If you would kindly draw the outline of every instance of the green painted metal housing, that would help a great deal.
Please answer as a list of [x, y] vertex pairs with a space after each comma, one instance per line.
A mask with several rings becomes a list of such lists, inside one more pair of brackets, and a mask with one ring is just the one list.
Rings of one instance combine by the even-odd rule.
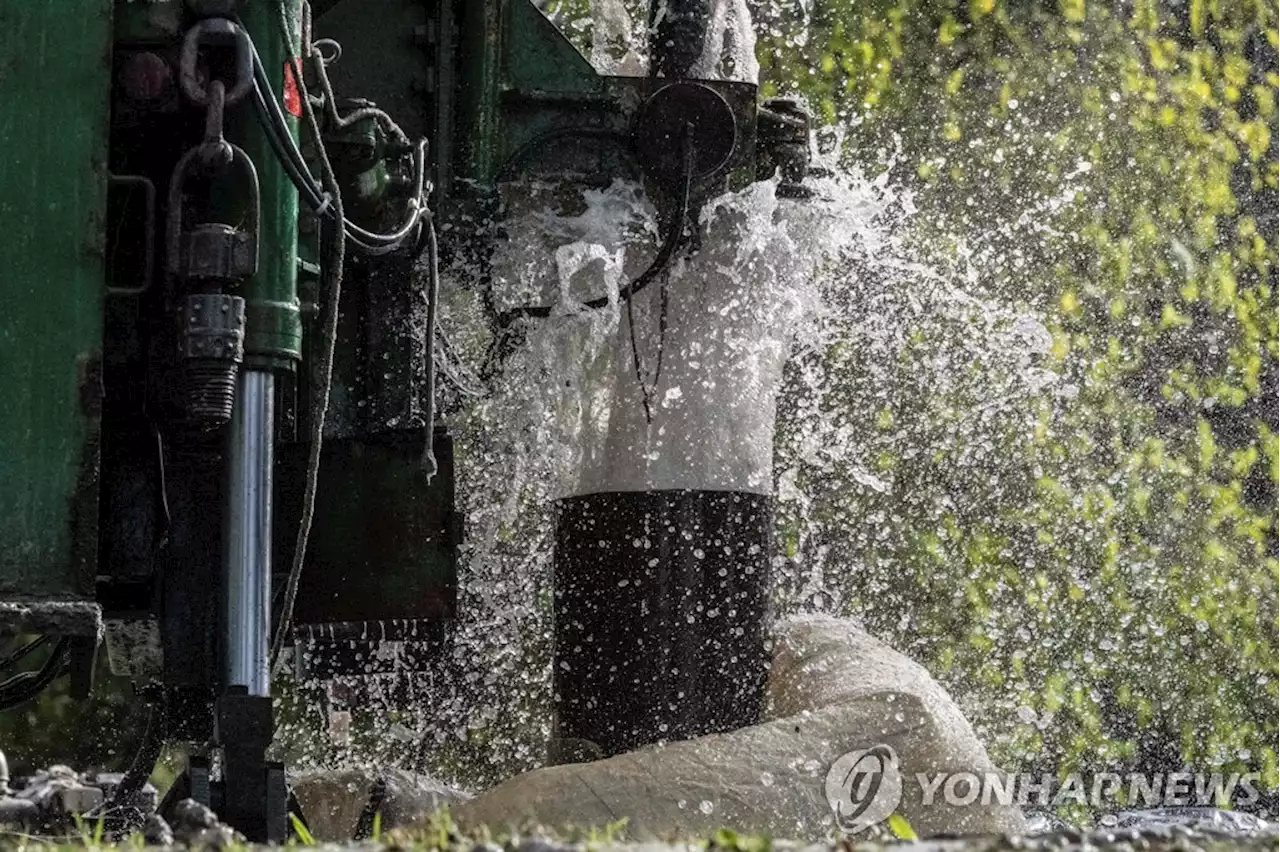
[[111, 73], [112, 0], [83, 0], [70, 9], [63, 4], [13, 0], [0, 4], [0, 206], [0, 254], [4, 259], [0, 290], [0, 480], [0, 629], [87, 633], [98, 629], [97, 607], [92, 603], [97, 543], [97, 494], [102, 341], [109, 92]]
[[[298, 194], [255, 120], [247, 102], [233, 115], [230, 135], [244, 147], [258, 170], [263, 215], [259, 237], [259, 272], [250, 279], [243, 293], [247, 302], [245, 352], [248, 365], [292, 371], [302, 352], [302, 325], [297, 288], [298, 258]], [[289, 48], [280, 36], [277, 2], [243, 3], [242, 21], [254, 40], [274, 91], [283, 92]], [[290, 25], [291, 35], [296, 41], [300, 3], [283, 3]], [[286, 112], [287, 119], [297, 134], [296, 120]]]
[[[643, 178], [629, 143], [640, 106], [668, 81], [649, 78], [601, 75], [530, 0], [423, 0], [419, 3], [387, 5], [379, 0], [329, 0], [313, 4], [317, 34], [343, 43], [342, 59], [328, 71], [338, 91], [370, 98], [391, 113], [411, 137], [429, 137], [433, 190], [431, 200], [448, 250], [471, 234], [487, 241], [486, 225], [498, 217], [499, 184], [524, 178], [549, 178], [587, 185], [606, 184], [617, 177]], [[741, 186], [755, 179], [756, 85], [741, 82], [699, 81], [722, 95], [734, 112], [738, 142], [723, 185]]]

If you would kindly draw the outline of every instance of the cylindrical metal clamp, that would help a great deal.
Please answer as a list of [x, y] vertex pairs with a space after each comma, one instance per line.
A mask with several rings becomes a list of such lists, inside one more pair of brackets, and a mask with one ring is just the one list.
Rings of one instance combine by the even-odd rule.
[[[182, 276], [184, 272], [183, 238], [185, 233], [183, 223], [183, 203], [184, 187], [189, 171], [201, 152], [201, 146], [188, 149], [175, 166], [170, 179], [166, 228], [166, 268], [169, 274]], [[249, 200], [247, 221], [244, 227], [233, 230], [247, 235], [242, 239], [246, 244], [236, 251], [242, 258], [236, 265], [239, 277], [247, 277], [256, 273], [258, 265], [258, 236], [260, 231], [261, 213], [260, 189], [256, 168], [244, 150], [235, 145], [231, 145], [233, 165], [238, 166], [246, 183]], [[188, 249], [194, 245], [188, 240]], [[212, 236], [211, 231], [204, 236]], [[209, 273], [208, 277], [218, 277]]]
[[245, 324], [245, 303], [243, 298], [216, 293], [187, 296], [178, 314], [182, 326], [178, 337], [183, 366], [184, 385], [182, 406], [188, 423], [200, 429], [217, 429], [231, 420], [236, 394], [236, 380], [242, 359]]
[[179, 337], [182, 357], [221, 360], [238, 363], [243, 360], [243, 345], [246, 319], [245, 300], [240, 297], [214, 293], [188, 295], [180, 311], [182, 327]]

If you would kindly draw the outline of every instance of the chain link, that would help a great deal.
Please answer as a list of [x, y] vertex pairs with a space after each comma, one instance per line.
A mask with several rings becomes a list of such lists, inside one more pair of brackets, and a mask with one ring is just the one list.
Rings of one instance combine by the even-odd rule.
[[223, 133], [225, 106], [225, 86], [221, 80], [213, 80], [209, 87], [209, 99], [206, 111], [205, 132], [203, 140], [198, 147], [198, 156], [205, 169], [210, 172], [216, 172], [229, 165], [234, 157], [234, 152], [230, 143], [226, 141]]
[[185, 34], [180, 56], [179, 71], [179, 80], [182, 90], [188, 99], [199, 105], [207, 105], [211, 96], [211, 89], [201, 81], [198, 62], [202, 47], [209, 45], [229, 45], [235, 49], [235, 76], [228, 86], [226, 82], [225, 104], [235, 104], [245, 97], [253, 88], [253, 49], [248, 33], [235, 22], [225, 18], [207, 18], [192, 25]]
[[[205, 108], [204, 138], [180, 157], [170, 177], [166, 232], [167, 269], [173, 275], [192, 265], [183, 266], [183, 236], [197, 232], [183, 227], [184, 200], [192, 197], [186, 189], [189, 174], [204, 178], [201, 193], [206, 206], [213, 197], [215, 184], [237, 182], [242, 184], [247, 213], [245, 224], [221, 234], [216, 251], [206, 252], [210, 261], [201, 268], [238, 269], [239, 277], [256, 273], [258, 256], [257, 240], [261, 213], [261, 196], [256, 167], [244, 150], [226, 139], [224, 134], [226, 109], [240, 100], [254, 87], [253, 66], [254, 49], [246, 31], [236, 23], [224, 18], [206, 18], [195, 23], [185, 34], [180, 60], [180, 80], [183, 93], [191, 102]], [[211, 45], [234, 47], [236, 76], [229, 81], [202, 74], [199, 62], [202, 48]]]

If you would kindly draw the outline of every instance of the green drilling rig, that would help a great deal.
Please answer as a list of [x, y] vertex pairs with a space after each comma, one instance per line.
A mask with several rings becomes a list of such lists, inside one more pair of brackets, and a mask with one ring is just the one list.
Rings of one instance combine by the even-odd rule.
[[[17, 707], [62, 677], [77, 698], [90, 696], [99, 646], [152, 710], [144, 749], [111, 796], [118, 803], [144, 782], [164, 741], [191, 742], [193, 758], [172, 794], [198, 799], [253, 841], [285, 841], [290, 803], [283, 765], [267, 759], [274, 728], [270, 680], [283, 649], [302, 646], [313, 673], [368, 670], [357, 647], [383, 639], [412, 640], [426, 667], [447, 643], [455, 609], [461, 519], [455, 508], [453, 452], [436, 400], [433, 332], [441, 263], [468, 263], [470, 285], [487, 292], [486, 260], [503, 220], [503, 186], [537, 178], [591, 187], [623, 176], [641, 181], [661, 212], [665, 238], [650, 270], [617, 294], [625, 300], [647, 284], [686, 239], [702, 198], [777, 173], [796, 183], [806, 170], [808, 120], [792, 102], [758, 103], [755, 84], [689, 77], [707, 34], [708, 2], [655, 2], [648, 76], [600, 75], [529, 0], [96, 0], [57, 4], [0, 0], [1, 244], [10, 264], [0, 279], [0, 386], [9, 401], [0, 415], [0, 631], [20, 646], [7, 665], [41, 643], [46, 662], [0, 683], [0, 708]], [[665, 736], [689, 736], [749, 723], [758, 711], [767, 563], [737, 584], [673, 568], [646, 593], [705, 604], [737, 599], [746, 626], [732, 642], [682, 630], [674, 619], [627, 627], [662, 634], [664, 660], [700, 660], [705, 676], [673, 709], [662, 668], [644, 668], [642, 689], [619, 690], [606, 671], [643, 662], [625, 637], [602, 627], [599, 555], [576, 545], [572, 522], [557, 535], [557, 627], [574, 633], [563, 654], [599, 632], [590, 658], [557, 667], [558, 738], [606, 755]], [[767, 505], [716, 521], [718, 533], [767, 542], [773, 518]], [[546, 307], [489, 311], [493, 338], [518, 346], [518, 327], [547, 314]], [[636, 598], [625, 611], [641, 623], [653, 607]]]

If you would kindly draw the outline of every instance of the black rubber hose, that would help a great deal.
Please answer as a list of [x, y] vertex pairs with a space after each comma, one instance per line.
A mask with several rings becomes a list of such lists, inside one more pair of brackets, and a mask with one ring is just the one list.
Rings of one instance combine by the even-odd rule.
[[[291, 59], [291, 66], [297, 80], [307, 126], [317, 143], [317, 153], [325, 191], [331, 195], [334, 208], [333, 222], [328, 230], [323, 268], [325, 281], [321, 314], [322, 333], [318, 374], [318, 393], [314, 403], [312, 429], [305, 473], [302, 512], [295, 541], [295, 547], [277, 627], [270, 653], [270, 671], [274, 672], [289, 636], [314, 513], [325, 421], [332, 377], [347, 236], [340, 187], [321, 139], [320, 127], [305, 86], [300, 60]], [[290, 41], [287, 16], [281, 3], [277, 8], [281, 35], [287, 45]]]
[[433, 218], [428, 211], [425, 221], [426, 250], [428, 265], [428, 283], [426, 329], [426, 384], [424, 420], [427, 434], [423, 458], [423, 467], [429, 482], [439, 470], [434, 450], [434, 430], [436, 383], [435, 342], [439, 303], [439, 246]]
[[35, 698], [56, 679], [66, 672], [66, 666], [70, 642], [67, 637], [60, 638], [42, 667], [36, 671], [23, 672], [0, 683], [0, 711], [6, 711], [17, 707]]
[[[254, 106], [267, 139], [286, 173], [310, 209], [317, 211], [324, 209], [327, 217], [334, 218], [334, 209], [332, 203], [326, 206], [322, 189], [292, 138], [288, 125], [257, 51], [254, 48]], [[405, 223], [392, 234], [373, 233], [346, 219], [342, 220], [349, 240], [366, 254], [382, 254], [398, 249], [420, 224], [421, 210], [414, 207]], [[425, 141], [420, 141], [415, 147], [416, 200], [421, 204], [426, 164]]]
[[147, 720], [142, 739], [130, 765], [108, 799], [88, 816], [100, 815], [112, 820], [114, 831], [127, 831], [140, 825], [144, 816], [141, 810], [125, 813], [126, 803], [144, 787], [153, 772], [161, 754], [167, 734], [167, 704], [161, 696], [149, 705]]
[[162, 698], [150, 704], [146, 726], [141, 743], [130, 766], [113, 792], [111, 802], [118, 806], [142, 789], [153, 772], [162, 750], [167, 730], [167, 706]]
[[46, 635], [42, 635], [13, 652], [2, 661], [0, 661], [0, 669], [6, 669], [25, 658], [28, 655], [48, 641], [50, 637]]

